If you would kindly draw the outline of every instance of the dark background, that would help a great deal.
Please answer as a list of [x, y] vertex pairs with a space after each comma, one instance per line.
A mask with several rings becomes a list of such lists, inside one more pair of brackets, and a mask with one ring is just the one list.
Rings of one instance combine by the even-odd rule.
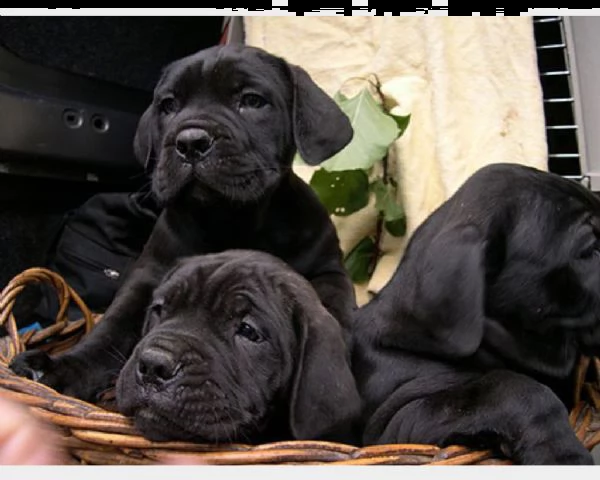
[[[223, 17], [0, 17], [0, 53], [12, 55], [22, 62], [17, 69], [0, 57], [0, 88], [11, 80], [26, 87], [12, 91], [17, 98], [57, 99], [67, 105], [73, 100], [78, 105], [111, 103], [111, 108], [139, 116], [151, 99], [151, 92], [163, 66], [173, 60], [219, 42]], [[111, 166], [106, 168], [77, 161], [66, 163], [60, 155], [50, 158], [38, 158], [34, 155], [20, 155], [18, 151], [3, 151], [0, 146], [0, 160], [12, 173], [0, 173], [0, 284], [5, 285], [12, 277], [28, 267], [42, 265], [47, 249], [66, 211], [79, 205], [98, 191], [136, 191], [144, 182], [143, 173], [132, 168], [132, 150], [123, 149], [122, 158], [110, 158]], [[48, 92], [46, 87], [52, 74], [63, 75], [81, 90], [83, 94], [69, 84], [59, 82], [56, 90]], [[5, 111], [0, 112], [0, 129], [7, 128], [18, 119], [19, 111]], [[99, 181], [86, 181], [78, 172], [103, 171]], [[132, 132], [127, 132], [126, 145], [132, 144]], [[49, 118], [48, 126], [58, 120]]]

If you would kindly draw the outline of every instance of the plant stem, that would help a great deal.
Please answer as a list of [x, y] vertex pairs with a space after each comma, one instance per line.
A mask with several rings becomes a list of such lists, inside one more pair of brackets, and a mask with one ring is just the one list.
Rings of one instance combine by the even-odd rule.
[[[381, 256], [382, 252], [380, 245], [381, 240], [382, 242], [384, 223], [384, 212], [379, 210], [376, 226], [374, 242], [375, 250], [369, 266], [369, 276], [372, 275]], [[382, 159], [382, 181], [386, 186], [389, 181], [389, 174], [388, 153]], [[377, 76], [372, 84], [376, 91], [383, 105], [384, 98], [381, 89], [381, 84]]]
[[379, 212], [377, 220], [376, 227], [374, 242], [374, 250], [369, 267], [369, 277], [371, 277], [381, 256], [382, 252], [380, 247], [380, 243], [382, 238], [384, 220], [383, 213]]

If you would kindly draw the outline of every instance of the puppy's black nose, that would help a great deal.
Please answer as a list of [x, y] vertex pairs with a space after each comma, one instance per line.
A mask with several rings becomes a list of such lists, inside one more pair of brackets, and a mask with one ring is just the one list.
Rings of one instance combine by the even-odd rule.
[[214, 143], [214, 139], [206, 130], [199, 128], [188, 128], [179, 132], [176, 138], [176, 149], [177, 153], [181, 159], [188, 162], [192, 162], [200, 159], [206, 155], [211, 149]]
[[149, 384], [160, 385], [175, 377], [179, 371], [180, 365], [172, 354], [164, 350], [159, 349], [148, 348], [142, 351], [138, 360], [137, 371], [138, 379], [144, 384]]

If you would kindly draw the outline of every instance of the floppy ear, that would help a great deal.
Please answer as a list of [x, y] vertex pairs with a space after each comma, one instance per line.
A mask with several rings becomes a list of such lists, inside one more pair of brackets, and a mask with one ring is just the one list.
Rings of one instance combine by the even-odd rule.
[[485, 318], [484, 302], [486, 275], [486, 243], [476, 229], [471, 227], [457, 227], [434, 235], [430, 241], [422, 236], [414, 236], [405, 257], [391, 281], [372, 304], [373, 311], [368, 304], [361, 315], [379, 318], [383, 322], [380, 337], [383, 344], [416, 352], [440, 355], [452, 358], [465, 357], [476, 351], [482, 341]]
[[337, 105], [332, 98], [319, 87], [301, 67], [291, 65], [290, 69], [293, 83], [293, 117], [294, 139], [298, 150], [303, 160], [310, 165], [317, 165], [331, 157], [345, 147], [351, 140], [353, 136], [353, 129], [347, 116]]
[[143, 165], [146, 172], [149, 173], [155, 168], [156, 155], [155, 147], [154, 145], [156, 133], [154, 132], [155, 128], [153, 124], [153, 108], [151, 104], [145, 111], [140, 118], [138, 124], [133, 143], [135, 156], [139, 163]]
[[338, 323], [318, 301], [314, 304], [297, 305], [295, 318], [299, 333], [299, 353], [292, 388], [290, 407], [290, 426], [295, 439], [340, 438], [349, 435], [360, 412], [360, 397], [350, 368], [348, 350], [344, 341], [342, 330]]
[[421, 271], [421, 287], [419, 303], [425, 307], [424, 317], [428, 323], [430, 333], [436, 340], [436, 346], [452, 356], [467, 356], [475, 352], [481, 342], [483, 335], [485, 311], [486, 263], [485, 241], [475, 229], [470, 227], [461, 227], [444, 233], [433, 240], [424, 256]]

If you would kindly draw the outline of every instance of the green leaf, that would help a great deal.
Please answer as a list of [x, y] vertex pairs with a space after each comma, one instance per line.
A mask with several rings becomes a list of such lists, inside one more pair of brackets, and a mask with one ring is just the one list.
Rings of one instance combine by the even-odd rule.
[[375, 195], [375, 207], [380, 210], [383, 210], [385, 202], [386, 197], [388, 194], [388, 188], [382, 179], [378, 179], [370, 184], [370, 189]]
[[367, 89], [363, 89], [360, 93], [351, 98], [345, 98], [342, 94], [337, 95], [337, 102], [340, 107], [348, 116], [354, 130], [353, 140], [341, 151], [323, 163], [322, 167], [329, 171], [339, 171], [359, 169], [367, 170], [386, 155], [391, 144], [398, 138], [400, 131], [394, 119], [382, 109]]
[[384, 225], [387, 231], [392, 235], [396, 237], [401, 237], [405, 235], [407, 226], [406, 225], [406, 216], [401, 216], [403, 217], [396, 219], [398, 220], [384, 222]]
[[367, 174], [362, 170], [351, 170], [345, 171], [329, 172], [323, 169], [318, 169], [311, 177], [310, 184], [330, 214], [334, 214], [340, 216], [347, 216], [363, 208], [368, 204], [369, 198], [369, 184]]
[[401, 205], [390, 195], [386, 198], [386, 202], [383, 208], [384, 218], [385, 221], [393, 221], [404, 217], [405, 213]]
[[396, 197], [397, 195], [396, 186], [390, 183], [384, 183], [380, 178], [372, 183], [370, 187], [375, 195], [375, 208], [382, 212], [384, 217], [384, 223], [385, 227], [390, 234], [398, 237], [403, 236], [406, 232], [406, 219], [404, 210], [401, 204], [397, 202]]
[[368, 237], [365, 237], [349, 252], [344, 261], [346, 268], [351, 278], [354, 283], [363, 283], [369, 280], [371, 273], [372, 260], [376, 252], [376, 246], [372, 238]]
[[400, 131], [398, 137], [402, 136], [407, 128], [410, 122], [411, 116], [410, 114], [405, 116], [404, 116], [389, 114], [395, 121]]
[[335, 93], [333, 97], [334, 101], [339, 104], [344, 102], [348, 100], [348, 96], [347, 98], [341, 91], [339, 91]]

